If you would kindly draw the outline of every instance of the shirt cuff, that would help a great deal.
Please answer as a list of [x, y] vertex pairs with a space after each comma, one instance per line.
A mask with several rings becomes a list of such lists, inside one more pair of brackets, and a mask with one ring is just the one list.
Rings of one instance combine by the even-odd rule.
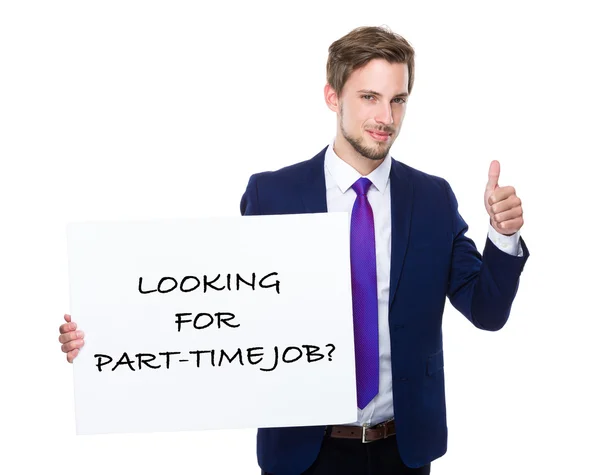
[[518, 231], [512, 235], [508, 236], [501, 234], [495, 230], [491, 224], [489, 226], [488, 237], [497, 248], [506, 253], [510, 255], [519, 257], [523, 257], [523, 252], [522, 247], [520, 243], [520, 231]]

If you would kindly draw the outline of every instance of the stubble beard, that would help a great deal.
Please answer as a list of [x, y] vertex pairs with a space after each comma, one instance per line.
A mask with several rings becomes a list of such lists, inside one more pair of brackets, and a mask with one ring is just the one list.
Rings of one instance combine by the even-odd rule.
[[387, 155], [391, 147], [392, 143], [386, 146], [382, 143], [380, 147], [376, 145], [372, 147], [367, 146], [362, 137], [355, 138], [348, 134], [343, 125], [343, 106], [339, 114], [341, 115], [340, 124], [342, 135], [355, 150], [360, 155], [370, 160], [377, 161], [383, 160]]

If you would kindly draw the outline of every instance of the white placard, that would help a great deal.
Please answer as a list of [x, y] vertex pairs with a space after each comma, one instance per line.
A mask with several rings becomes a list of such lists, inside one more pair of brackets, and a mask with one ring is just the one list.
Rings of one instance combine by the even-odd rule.
[[349, 225], [347, 213], [324, 213], [316, 214], [128, 222], [71, 223], [67, 229], [72, 318], [85, 333], [85, 344], [74, 363], [75, 401], [77, 434], [296, 426], [344, 423], [356, 421], [356, 396], [349, 251]]

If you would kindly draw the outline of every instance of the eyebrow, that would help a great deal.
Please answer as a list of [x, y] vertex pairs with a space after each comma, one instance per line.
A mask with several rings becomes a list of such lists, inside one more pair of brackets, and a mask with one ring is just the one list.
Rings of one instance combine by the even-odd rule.
[[[370, 94], [376, 96], [381, 97], [381, 94], [375, 91], [371, 90], [359, 90], [358, 93]], [[408, 95], [407, 91], [402, 93], [397, 94], [393, 97], [407, 97]]]

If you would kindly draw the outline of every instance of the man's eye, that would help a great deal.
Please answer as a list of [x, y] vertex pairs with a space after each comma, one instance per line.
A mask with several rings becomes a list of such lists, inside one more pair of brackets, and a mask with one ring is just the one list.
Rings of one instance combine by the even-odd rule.
[[393, 100], [398, 102], [395, 103], [404, 103], [407, 101], [403, 98], [394, 98]]
[[362, 97], [365, 99], [369, 100], [374, 97], [371, 95], [363, 95]]

